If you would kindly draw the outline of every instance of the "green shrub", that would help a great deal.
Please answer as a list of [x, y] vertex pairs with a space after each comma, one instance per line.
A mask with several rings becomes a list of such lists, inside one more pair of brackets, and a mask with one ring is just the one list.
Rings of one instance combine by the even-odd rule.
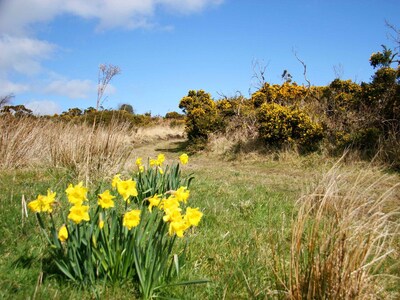
[[207, 142], [209, 134], [222, 130], [223, 126], [223, 120], [218, 111], [216, 103], [212, 99], [210, 94], [202, 90], [195, 91], [191, 90], [186, 97], [183, 97], [180, 102], [179, 106], [186, 115], [186, 131], [190, 142], [199, 143], [203, 144]]
[[258, 113], [258, 129], [260, 138], [266, 143], [273, 146], [280, 147], [286, 144], [298, 144], [306, 150], [312, 151], [316, 149], [323, 136], [323, 131], [322, 126], [312, 121], [306, 113], [299, 109], [288, 107], [273, 103], [265, 104], [262, 104]]

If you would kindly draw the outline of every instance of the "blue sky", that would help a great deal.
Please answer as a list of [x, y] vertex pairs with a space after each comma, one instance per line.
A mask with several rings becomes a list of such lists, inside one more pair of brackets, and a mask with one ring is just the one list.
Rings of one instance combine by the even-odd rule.
[[276, 1], [246, 0], [0, 0], [0, 96], [11, 93], [15, 95], [13, 103], [26, 105], [37, 113], [48, 114], [59, 113], [73, 107], [85, 108], [96, 105], [98, 65], [103, 63], [116, 65], [121, 68], [121, 74], [113, 78], [106, 92], [105, 108], [116, 108], [123, 103], [131, 104], [137, 113], [149, 112], [162, 115], [169, 111], [179, 111], [178, 105], [181, 98], [191, 89], [204, 89], [218, 99], [220, 94], [232, 96], [239, 91], [245, 96], [255, 91], [254, 61], [266, 67], [266, 80], [273, 83], [282, 83], [280, 76], [285, 68], [292, 74], [294, 81], [304, 84], [303, 68], [294, 55], [295, 52], [307, 65], [307, 76], [313, 85], [326, 85], [335, 78], [334, 66], [342, 79], [351, 79], [357, 82], [370, 80], [373, 70], [369, 65], [368, 60], [372, 52], [379, 51], [381, 43], [393, 47], [393, 43], [388, 37], [389, 30], [385, 25], [385, 19], [399, 28], [400, 0], [335, 1], [321, 0]]

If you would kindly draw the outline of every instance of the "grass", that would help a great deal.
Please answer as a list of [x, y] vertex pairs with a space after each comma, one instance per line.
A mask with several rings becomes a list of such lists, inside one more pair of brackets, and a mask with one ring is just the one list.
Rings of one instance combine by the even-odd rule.
[[[399, 290], [396, 286], [400, 273], [398, 261], [400, 251], [398, 231], [399, 218], [394, 213], [399, 208], [399, 187], [392, 189], [400, 180], [398, 175], [385, 175], [382, 170], [362, 162], [344, 163], [334, 171], [337, 176], [325, 177], [336, 161], [319, 155], [299, 156], [289, 152], [265, 156], [250, 154], [222, 158], [218, 151], [195, 154], [185, 168], [186, 173], [194, 172], [195, 178], [191, 187], [191, 205], [202, 209], [204, 217], [198, 229], [194, 230], [189, 240], [187, 258], [183, 276], [192, 279], [206, 278], [211, 281], [206, 285], [172, 288], [170, 294], [183, 299], [273, 299], [277, 298], [308, 299], [304, 296], [295, 296], [294, 282], [306, 282], [295, 269], [301, 271], [313, 265], [293, 250], [293, 243], [301, 245], [302, 253], [306, 253], [309, 230], [316, 227], [320, 233], [317, 240], [328, 241], [320, 228], [333, 228], [326, 218], [327, 206], [309, 207], [316, 201], [315, 190], [331, 200], [342, 194], [343, 201], [336, 208], [345, 216], [350, 214], [360, 199], [373, 199], [373, 205], [364, 211], [367, 217], [372, 209], [380, 208], [385, 217], [381, 227], [377, 227], [377, 219], [371, 219], [371, 223], [362, 223], [356, 233], [366, 228], [385, 229], [381, 232], [390, 232], [380, 255], [391, 252], [373, 268], [363, 277], [374, 278], [366, 282], [365, 291], [371, 291], [378, 286], [384, 287], [383, 291], [375, 291], [373, 295], [393, 299], [399, 296]], [[42, 167], [4, 167], [0, 174], [0, 217], [2, 223], [0, 233], [0, 299], [91, 299], [97, 295], [92, 291], [84, 291], [62, 279], [48, 268], [42, 241], [32, 213], [26, 219], [21, 212], [22, 194], [28, 202], [51, 187], [61, 192], [70, 181], [76, 181], [77, 173], [72, 168], [38, 165]], [[166, 154], [167, 161], [175, 160], [184, 149], [184, 141], [176, 136], [171, 140], [150, 137], [155, 133], [150, 134], [139, 143], [132, 143], [125, 168], [134, 168], [134, 158], [154, 156], [161, 151]], [[97, 292], [103, 298], [123, 299], [135, 297], [134, 286], [99, 286]], [[345, 232], [354, 226], [353, 220], [340, 217]], [[390, 274], [390, 285], [384, 286], [380, 273]], [[372, 261], [373, 250], [379, 243], [371, 246], [364, 265]], [[324, 282], [315, 277], [313, 284]], [[355, 198], [351, 207], [345, 204]], [[328, 214], [339, 215], [330, 209]], [[363, 174], [364, 181], [360, 180], [359, 174]], [[303, 203], [297, 199], [309, 199]], [[327, 178], [343, 179], [334, 181]], [[335, 191], [329, 187], [339, 187]], [[129, 140], [135, 139], [132, 133]], [[308, 223], [302, 227], [298, 225]]]

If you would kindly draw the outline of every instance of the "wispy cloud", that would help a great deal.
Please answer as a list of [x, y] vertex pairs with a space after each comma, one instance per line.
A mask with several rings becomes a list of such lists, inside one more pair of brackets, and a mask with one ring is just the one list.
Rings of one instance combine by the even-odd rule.
[[61, 113], [61, 108], [56, 102], [47, 100], [32, 100], [32, 101], [25, 103], [25, 107], [31, 110], [33, 114], [38, 115], [52, 115]]
[[101, 0], [67, 0], [4, 0], [0, 2], [0, 33], [8, 33], [19, 34], [29, 31], [31, 25], [37, 23], [50, 21], [62, 14], [71, 14], [82, 18], [98, 20], [98, 28], [103, 30], [111, 28], [120, 27], [131, 29], [142, 27], [147, 27], [153, 23], [153, 19], [158, 8], [164, 8], [172, 13], [176, 12], [183, 13], [193, 13], [201, 11], [207, 7], [221, 4], [224, 0]]
[[95, 94], [97, 87], [93, 81], [89, 80], [85, 80], [71, 79], [72, 80], [64, 79], [56, 80], [51, 82], [51, 83], [44, 87], [44, 92], [50, 94], [64, 96], [68, 97], [72, 99], [87, 99], [91, 95]]
[[0, 69], [3, 75], [9, 72], [15, 72], [27, 75], [35, 74], [41, 71], [41, 61], [44, 59], [49, 58], [56, 48], [54, 44], [44, 41], [27, 37], [19, 37], [7, 35], [2, 35], [0, 38]]

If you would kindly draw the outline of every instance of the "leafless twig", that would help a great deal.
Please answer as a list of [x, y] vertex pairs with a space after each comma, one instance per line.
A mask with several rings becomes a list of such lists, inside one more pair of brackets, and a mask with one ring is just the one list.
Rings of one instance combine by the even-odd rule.
[[100, 64], [99, 68], [98, 79], [98, 93], [96, 105], [96, 109], [97, 111], [102, 103], [101, 100], [104, 94], [106, 88], [109, 83], [114, 76], [120, 74], [121, 72], [120, 68], [117, 66], [112, 65]]

